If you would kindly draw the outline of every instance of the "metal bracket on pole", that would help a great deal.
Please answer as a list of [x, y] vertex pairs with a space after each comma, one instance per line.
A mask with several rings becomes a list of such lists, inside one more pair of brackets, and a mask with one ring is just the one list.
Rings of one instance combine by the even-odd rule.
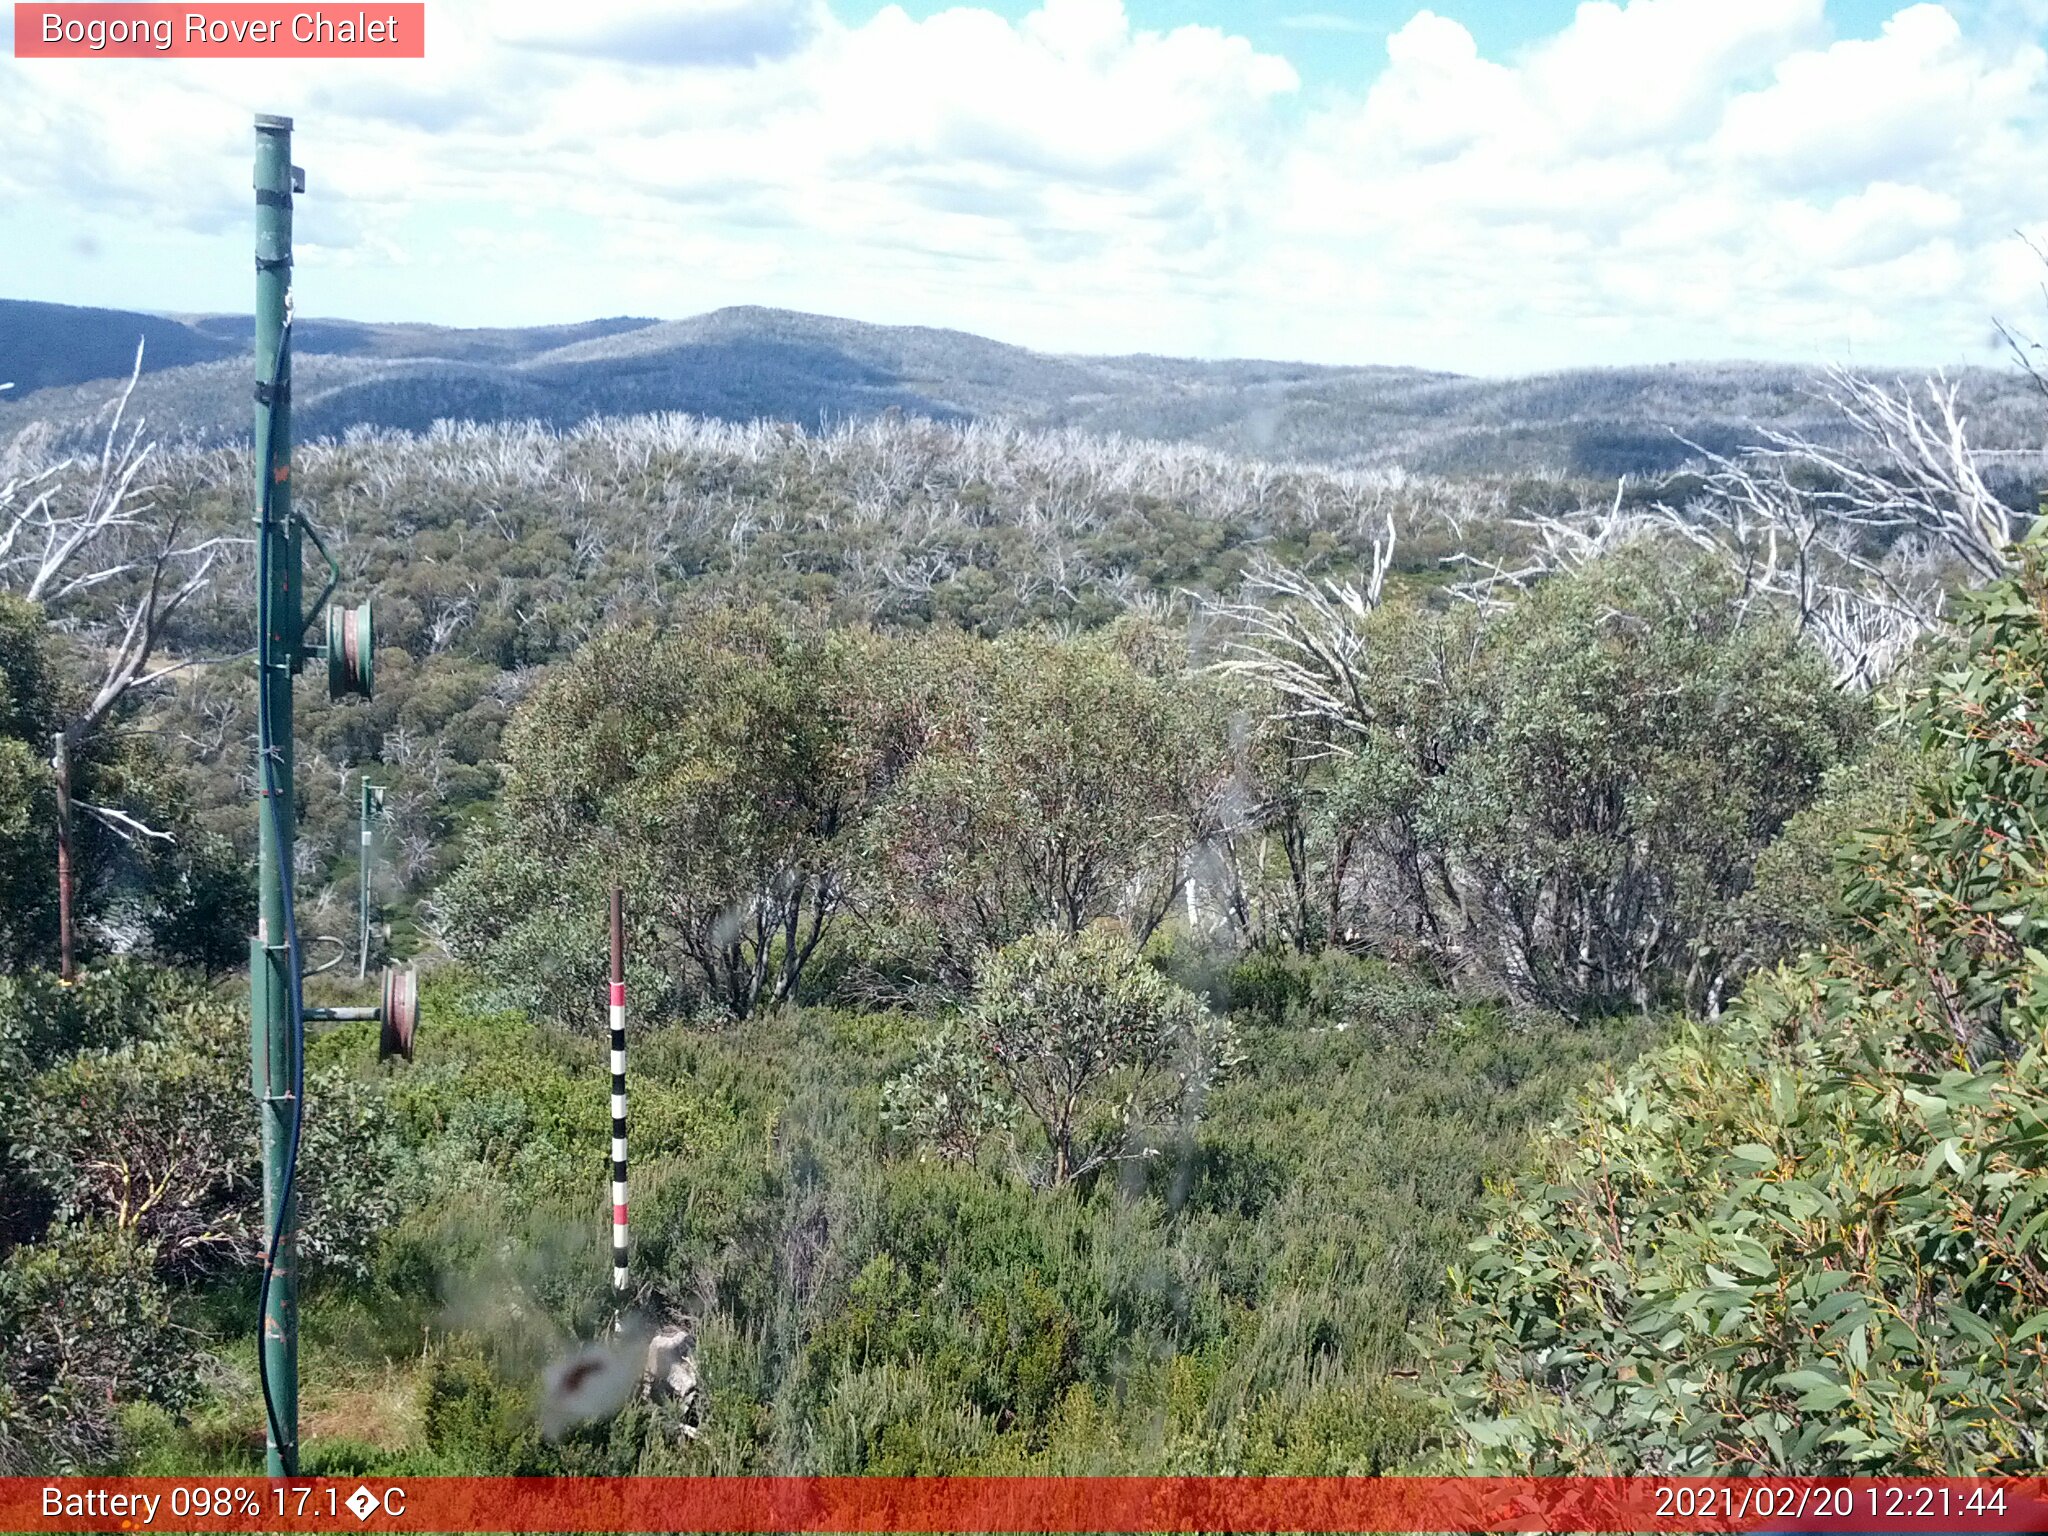
[[279, 1056], [268, 1021], [289, 1009], [289, 955], [283, 946], [266, 945], [260, 935], [250, 942], [250, 969], [252, 989], [251, 1026], [251, 1085], [253, 1095], [260, 1101], [290, 1098], [289, 1093], [274, 1094], [273, 1084], [281, 1084], [288, 1089], [292, 1081], [288, 1056]]

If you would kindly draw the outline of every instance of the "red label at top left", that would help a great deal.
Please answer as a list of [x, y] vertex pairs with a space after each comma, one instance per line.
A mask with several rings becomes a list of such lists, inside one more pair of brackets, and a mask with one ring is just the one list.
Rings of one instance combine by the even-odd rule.
[[14, 4], [14, 54], [16, 58], [257, 57], [284, 58], [423, 58], [425, 53], [425, 5], [417, 1], [354, 8], [266, 3], [177, 5], [145, 3]]

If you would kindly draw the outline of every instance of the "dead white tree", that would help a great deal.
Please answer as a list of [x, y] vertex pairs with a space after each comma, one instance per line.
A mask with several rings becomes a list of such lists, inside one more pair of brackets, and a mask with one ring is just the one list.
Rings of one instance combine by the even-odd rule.
[[[1364, 573], [1354, 579], [1318, 578], [1263, 558], [1246, 573], [1238, 596], [1226, 600], [1185, 593], [1217, 638], [1221, 656], [1208, 670], [1247, 682], [1265, 720], [1278, 729], [1278, 748], [1285, 761], [1276, 786], [1245, 770], [1219, 788], [1207, 807], [1208, 837], [1186, 866], [1189, 882], [1204, 879], [1217, 887], [1223, 914], [1248, 939], [1277, 914], [1299, 944], [1306, 942], [1316, 904], [1326, 898], [1310, 859], [1307, 824], [1301, 813], [1300, 784], [1320, 759], [1349, 755], [1374, 723], [1368, 668], [1374, 663], [1370, 618], [1381, 605], [1398, 537], [1392, 514], [1384, 511]], [[1279, 908], [1268, 905], [1269, 876], [1284, 864], [1284, 892]], [[1241, 730], [1233, 755], [1241, 759], [1252, 751], [1260, 726]], [[1334, 887], [1342, 887], [1346, 876], [1338, 869]]]
[[1964, 567], [1973, 585], [1993, 582], [2008, 571], [2015, 529], [2013, 514], [1986, 485], [1969, 442], [1957, 384], [1940, 375], [1923, 381], [1925, 409], [1903, 380], [1890, 387], [1835, 367], [1819, 392], [1861, 438], [1861, 453], [1842, 452], [1789, 433], [1762, 432], [1768, 446], [1751, 451], [1749, 457], [1764, 462], [1784, 458], [1815, 469], [1838, 485], [1813, 494], [1839, 522], [1870, 530], [1914, 529], [1934, 540]]
[[1281, 718], [1318, 725], [1313, 733], [1320, 753], [1346, 753], [1346, 738], [1370, 728], [1365, 672], [1370, 646], [1366, 620], [1381, 603], [1396, 544], [1396, 528], [1389, 512], [1372, 544], [1370, 566], [1360, 580], [1317, 579], [1262, 557], [1245, 575], [1239, 597], [1221, 600], [1195, 596], [1202, 613], [1221, 628], [1224, 657], [1212, 665], [1216, 671], [1245, 677], [1272, 692]]
[[1834, 447], [1794, 434], [1759, 428], [1755, 445], [1728, 456], [1688, 443], [1707, 470], [1700, 491], [1682, 507], [1626, 504], [1624, 480], [1610, 506], [1517, 521], [1527, 552], [1512, 564], [1451, 556], [1479, 573], [1449, 590], [1487, 609], [1499, 608], [1534, 580], [1578, 568], [1640, 539], [1671, 540], [1706, 550], [1736, 576], [1738, 623], [1757, 604], [1788, 615], [1828, 658], [1842, 687], [1869, 688], [1886, 678], [1922, 636], [1943, 626], [1947, 594], [1954, 586], [1983, 586], [2008, 570], [2017, 521], [1981, 475], [1956, 384], [1938, 375], [1916, 390], [1901, 381], [1889, 387], [1839, 368], [1831, 370], [1817, 392], [1852, 430], [1851, 447]]
[[[160, 515], [142, 478], [155, 446], [143, 437], [143, 422], [126, 423], [127, 408], [141, 371], [144, 351], [139, 343], [128, 384], [110, 406], [110, 419], [96, 460], [64, 459], [0, 486], [0, 583], [55, 615], [68, 618], [91, 638], [104, 660], [97, 684], [53, 739], [51, 763], [55, 788], [60, 967], [67, 980], [75, 971], [74, 816], [84, 812], [124, 841], [171, 841], [171, 836], [118, 809], [75, 798], [73, 766], [78, 752], [128, 698], [182, 669], [183, 664], [153, 665], [170, 622], [181, 607], [206, 586], [219, 554], [233, 540], [214, 538], [185, 543], [180, 515]], [[109, 620], [62, 612], [88, 594], [117, 583], [130, 589]]]
[[441, 595], [430, 599], [432, 610], [427, 616], [427, 635], [429, 654], [437, 654], [448, 649], [463, 626], [474, 617], [481, 585], [473, 579], [465, 584], [465, 591], [459, 595]]

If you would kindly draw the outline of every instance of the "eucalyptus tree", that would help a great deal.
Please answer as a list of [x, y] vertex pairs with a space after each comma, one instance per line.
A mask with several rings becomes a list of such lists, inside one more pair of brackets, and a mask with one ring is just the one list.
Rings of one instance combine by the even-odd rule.
[[2048, 698], [2048, 548], [2037, 534], [2006, 553], [2014, 574], [1958, 601], [1958, 633], [1895, 721], [1898, 742], [1925, 755], [1888, 816], [1842, 841], [1823, 941], [1796, 964], [1758, 974], [1714, 1029], [1697, 1028], [1582, 1099], [1540, 1142], [1535, 1166], [1489, 1204], [1490, 1229], [1454, 1271], [1442, 1359], [1459, 1449], [1474, 1471], [2022, 1475], [2041, 1468], [2048, 1291], [2037, 1235], [2048, 1225], [2048, 910], [2038, 873], [2048, 856], [2048, 786], [2037, 725]]
[[1073, 935], [1100, 918], [1116, 918], [1142, 944], [1185, 892], [1192, 852], [1203, 842], [1217, 784], [1227, 771], [1223, 723], [1213, 696], [1139, 624], [1105, 638], [1064, 641], [1031, 635], [922, 644], [904, 670], [917, 746], [869, 824], [866, 851], [874, 947], [918, 976], [964, 990], [982, 953], [1044, 927]]
[[690, 614], [665, 631], [639, 626], [608, 632], [536, 687], [505, 733], [505, 788], [496, 812], [439, 899], [447, 935], [456, 950], [556, 1017], [574, 1018], [600, 999], [605, 891], [615, 882], [624, 885], [635, 928], [632, 955], [650, 969], [656, 998], [672, 1009], [712, 1007], [736, 1016], [795, 998], [811, 959], [849, 900], [848, 844], [872, 796], [883, 749], [858, 701], [874, 639], [761, 610], [716, 608]]
[[1737, 583], [1706, 557], [1628, 547], [1488, 604], [1338, 603], [1302, 578], [1211, 612], [1235, 634], [1223, 665], [1266, 693], [1268, 716], [1316, 758], [1285, 810], [1293, 878], [1316, 922], [1299, 930], [1309, 945], [1418, 947], [1448, 966], [1493, 977], [1524, 998], [1577, 1012], [1683, 1001], [1711, 1008], [1746, 961], [1724, 929], [1764, 847], [1817, 792], [1824, 772], [1856, 747], [1868, 712], [1862, 697], [1832, 688], [1823, 663], [1781, 613], [1745, 613]]

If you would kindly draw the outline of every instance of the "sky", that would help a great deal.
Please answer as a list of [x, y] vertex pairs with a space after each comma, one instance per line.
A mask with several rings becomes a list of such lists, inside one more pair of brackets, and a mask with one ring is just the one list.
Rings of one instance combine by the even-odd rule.
[[0, 296], [171, 312], [245, 312], [251, 301], [250, 114], [290, 114], [310, 187], [297, 206], [297, 303], [301, 314], [461, 325], [525, 325], [629, 314], [674, 318], [740, 303], [966, 330], [1041, 349], [1404, 364], [1489, 374], [1728, 357], [1920, 367], [1994, 361], [1996, 320], [2047, 330], [2048, 224], [2048, 0], [1437, 0], [1021, 0], [969, 5], [810, 0], [428, 0], [427, 58], [407, 61], [17, 60], [0, 11]]

